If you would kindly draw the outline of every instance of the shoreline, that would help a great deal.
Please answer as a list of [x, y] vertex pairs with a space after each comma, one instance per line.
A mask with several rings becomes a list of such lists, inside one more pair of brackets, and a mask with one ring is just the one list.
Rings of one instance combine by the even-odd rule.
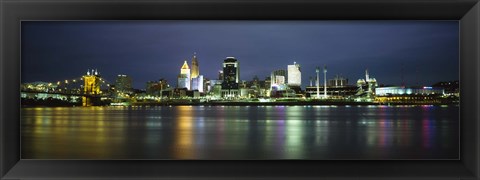
[[[156, 102], [154, 103], [150, 102], [146, 103], [142, 102], [131, 103], [130, 105], [104, 105], [103, 107], [108, 106], [113, 106], [111, 107], [120, 106], [126, 107], [133, 106], [309, 106], [313, 105], [330, 106], [402, 106], [409, 105], [413, 106], [430, 105], [434, 106], [449, 105], [454, 105], [459, 106], [459, 103], [404, 103], [400, 102], [394, 103], [389, 103], [367, 102], [331, 102], [317, 101], [311, 102], [312, 101], [308, 102], [162, 102], [164, 103]], [[23, 105], [20, 107], [80, 107], [84, 106], [73, 105], [53, 106], [37, 105], [33, 105]], [[103, 106], [91, 106], [94, 107], [101, 107]]]

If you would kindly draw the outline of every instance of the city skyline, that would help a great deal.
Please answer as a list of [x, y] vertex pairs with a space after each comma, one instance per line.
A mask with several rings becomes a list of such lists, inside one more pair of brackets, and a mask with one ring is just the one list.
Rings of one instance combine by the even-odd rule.
[[[176, 77], [183, 61], [189, 61], [195, 55], [201, 75], [209, 79], [217, 79], [218, 70], [222, 70], [222, 61], [228, 56], [235, 56], [241, 64], [241, 80], [251, 81], [255, 75], [262, 81], [274, 70], [285, 69], [294, 62], [301, 65], [302, 78], [301, 83], [303, 88], [310, 83], [308, 77], [315, 75], [315, 66], [329, 65], [328, 79], [333, 79], [337, 74], [350, 79], [349, 84], [362, 77], [363, 72], [366, 68], [378, 79], [380, 84], [393, 85], [429, 85], [441, 81], [458, 80], [458, 21], [319, 21], [309, 22], [285, 21], [281, 22], [271, 21], [197, 21], [147, 21], [138, 23], [132, 22], [22, 22], [22, 82], [47, 81], [56, 81], [76, 77], [86, 69], [97, 68], [104, 78], [112, 82], [118, 74], [126, 74], [132, 78], [134, 88], [144, 89], [147, 81], [164, 78], [175, 87]], [[176, 37], [163, 36], [170, 41], [160, 43], [152, 38], [146, 39], [140, 38], [142, 31], [145, 35], [152, 35], [156, 30], [161, 34], [176, 34]], [[168, 48], [168, 55], [158, 55], [154, 48], [157, 44]], [[356, 48], [347, 46], [348, 53], [339, 53], [339, 48], [346, 43], [356, 43]], [[355, 54], [366, 54], [366, 52], [375, 52], [378, 56], [367, 59]], [[337, 47], [337, 54], [329, 56], [323, 49], [336, 49], [325, 44]], [[220, 37], [229, 37], [232, 44], [217, 51], [211, 50], [231, 42]], [[347, 40], [353, 36], [370, 40], [363, 44], [356, 39]], [[219, 29], [237, 31], [221, 34], [217, 34]], [[286, 41], [275, 38], [285, 38], [297, 45], [297, 49]], [[318, 59], [301, 57], [318, 53]], [[198, 39], [209, 39], [214, 42], [203, 41], [203, 46], [199, 45]], [[338, 39], [328, 39], [325, 34], [332, 36], [336, 34]], [[404, 53], [391, 53], [399, 49], [404, 49]], [[303, 36], [302, 32], [310, 32], [310, 36]], [[186, 44], [194, 44], [184, 48], [174, 48], [186, 46]], [[359, 46], [370, 43], [371, 47]], [[323, 30], [318, 34], [312, 30]], [[290, 48], [288, 52], [278, 51]], [[136, 45], [142, 45], [139, 49], [135, 49]], [[191, 37], [192, 41], [183, 41]], [[319, 38], [325, 41], [316, 42]], [[94, 37], [102, 37], [100, 41]], [[317, 44], [320, 48], [312, 48]], [[420, 59], [408, 58], [414, 56]], [[391, 60], [381, 60], [382, 57]], [[405, 61], [395, 61], [401, 58]], [[414, 78], [419, 75], [423, 78]], [[180, 32], [172, 30], [184, 30]], [[196, 33], [198, 37], [192, 37]], [[305, 47], [311, 47], [305, 51]], [[272, 32], [267, 30], [277, 30]], [[388, 41], [394, 39], [398, 41]], [[120, 36], [127, 35], [132, 37]]]

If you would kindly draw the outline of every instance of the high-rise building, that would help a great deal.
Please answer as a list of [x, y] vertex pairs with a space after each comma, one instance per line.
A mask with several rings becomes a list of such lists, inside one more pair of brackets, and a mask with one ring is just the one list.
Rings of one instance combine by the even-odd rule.
[[204, 92], [204, 80], [203, 75], [200, 75], [195, 78], [192, 78], [192, 88], [190, 89], [194, 90], [197, 90], [202, 93]]
[[118, 74], [115, 83], [115, 87], [118, 92], [127, 92], [132, 90], [132, 78], [127, 75], [120, 74], [119, 76]]
[[180, 88], [187, 88], [189, 90], [191, 89], [190, 82], [191, 73], [190, 75], [190, 69], [188, 65], [187, 61], [184, 61], [184, 63], [181, 68], [180, 73], [178, 76], [178, 82], [177, 87]]
[[191, 75], [191, 79], [196, 78], [200, 75], [199, 72], [199, 66], [198, 61], [196, 55], [196, 53], [194, 53], [194, 55], [192, 59], [192, 64]]
[[289, 65], [287, 66], [288, 74], [288, 85], [291, 86], [301, 86], [301, 76], [300, 65], [295, 62], [294, 63], [293, 65]]
[[222, 97], [226, 97], [231, 98], [240, 96], [239, 95], [238, 91], [240, 78], [239, 71], [239, 64], [238, 60], [233, 57], [228, 57], [224, 60], [223, 67], [223, 72], [222, 93]]

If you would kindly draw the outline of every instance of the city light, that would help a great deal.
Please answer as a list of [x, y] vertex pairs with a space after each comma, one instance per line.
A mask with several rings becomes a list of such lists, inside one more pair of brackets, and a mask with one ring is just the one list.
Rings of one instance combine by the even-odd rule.
[[[270, 104], [286, 104], [290, 103], [311, 104], [351, 105], [358, 104], [421, 104], [446, 104], [458, 102], [458, 93], [446, 92], [442, 87], [422, 86], [422, 88], [410, 88], [397, 86], [383, 87], [378, 87], [378, 82], [365, 69], [365, 79], [358, 79], [356, 86], [348, 84], [348, 79], [337, 76], [330, 80], [327, 79], [327, 66], [323, 66], [323, 86], [320, 82], [320, 67], [316, 67], [315, 72], [317, 76], [315, 86], [311, 85], [302, 90], [301, 86], [301, 74], [306, 72], [300, 72], [300, 64], [294, 61], [292, 65], [286, 65], [286, 69], [272, 71], [270, 78], [263, 80], [255, 79], [251, 81], [240, 81], [240, 62], [233, 57], [226, 57], [223, 63], [223, 70], [218, 71], [220, 76], [216, 79], [204, 78], [199, 69], [201, 62], [195, 54], [191, 65], [185, 60], [181, 66], [176, 87], [172, 86], [165, 80], [148, 82], [145, 90], [134, 89], [129, 75], [119, 74], [114, 84], [103, 78], [95, 68], [88, 70], [86, 74], [76, 78], [57, 81], [55, 86], [52, 82], [42, 83], [25, 83], [22, 87], [22, 98], [37, 97], [34, 93], [48, 93], [53, 95], [58, 94], [64, 97], [73, 96], [82, 97], [83, 106], [108, 105], [116, 106], [143, 105], [192, 104], [238, 103], [248, 105], [257, 103]], [[441, 84], [456, 84], [458, 89], [458, 83], [448, 83]]]

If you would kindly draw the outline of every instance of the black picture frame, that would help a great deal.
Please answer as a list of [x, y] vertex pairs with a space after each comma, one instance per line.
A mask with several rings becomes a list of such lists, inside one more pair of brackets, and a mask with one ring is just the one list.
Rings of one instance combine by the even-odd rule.
[[[0, 0], [0, 34], [1, 40], [0, 59], [0, 179], [119, 179], [152, 179], [284, 179], [371, 179], [375, 178], [388, 179], [480, 179], [480, 143], [479, 102], [480, 84], [479, 80], [480, 58], [480, 4], [478, 0], [392, 0], [388, 1], [376, 0], [221, 0], [138, 0]], [[461, 124], [460, 134], [461, 151], [460, 160], [402, 160], [354, 161], [272, 160], [266, 161], [254, 160], [242, 161], [174, 160], [20, 160], [20, 123], [19, 119], [20, 109], [20, 20], [153, 20], [155, 19], [192, 20], [358, 20], [460, 20], [460, 81], [461, 101], [460, 110]]]

